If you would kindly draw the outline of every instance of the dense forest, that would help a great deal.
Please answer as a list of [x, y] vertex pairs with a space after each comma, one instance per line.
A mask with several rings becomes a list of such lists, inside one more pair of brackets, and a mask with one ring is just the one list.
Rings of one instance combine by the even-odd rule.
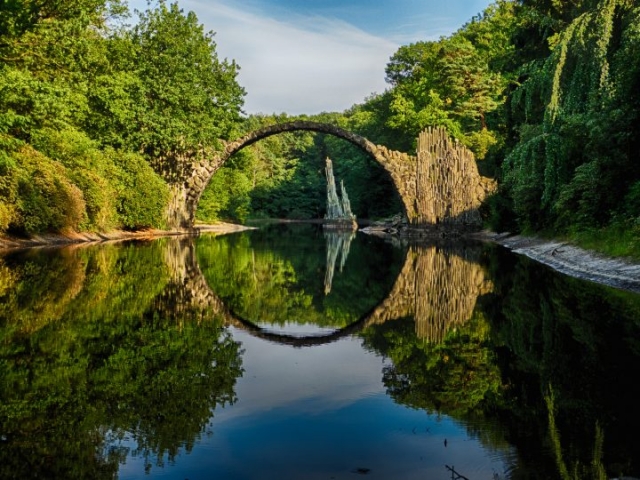
[[[55, 231], [163, 227], [171, 188], [187, 166], [219, 148], [219, 139], [231, 139], [264, 125], [299, 118], [337, 124], [387, 147], [412, 153], [418, 132], [429, 125], [440, 125], [475, 153], [482, 174], [498, 179], [499, 189], [483, 209], [488, 228], [565, 236], [611, 253], [640, 255], [640, 4], [634, 0], [498, 0], [450, 36], [401, 46], [386, 65], [387, 90], [372, 95], [348, 110], [294, 118], [285, 114], [245, 115], [242, 111], [244, 91], [237, 81], [238, 64], [218, 58], [212, 32], [205, 32], [195, 15], [163, 1], [135, 17], [128, 16], [125, 1], [83, 0], [73, 2], [13, 0], [0, 5], [0, 232], [23, 235]], [[324, 158], [333, 157], [337, 177], [345, 183], [356, 215], [372, 219], [399, 212], [401, 207], [388, 177], [375, 162], [341, 139], [302, 131], [273, 136], [239, 152], [217, 172], [201, 200], [197, 217], [204, 222], [220, 219], [239, 221], [260, 217], [317, 218], [324, 214]]]

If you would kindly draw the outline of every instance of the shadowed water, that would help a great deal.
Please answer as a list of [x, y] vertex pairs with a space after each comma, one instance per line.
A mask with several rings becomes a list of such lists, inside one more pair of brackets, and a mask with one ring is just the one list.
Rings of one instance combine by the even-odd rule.
[[0, 257], [0, 478], [355, 478], [456, 478], [450, 469], [469, 479], [578, 479], [640, 476], [640, 454], [637, 373], [640, 369], [640, 296], [574, 280], [496, 247], [475, 244], [395, 245], [360, 234], [344, 237], [311, 225], [269, 227], [235, 235], [13, 252]]

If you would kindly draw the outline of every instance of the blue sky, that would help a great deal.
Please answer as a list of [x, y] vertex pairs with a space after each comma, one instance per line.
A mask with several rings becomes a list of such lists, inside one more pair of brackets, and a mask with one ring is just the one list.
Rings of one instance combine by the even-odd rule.
[[[312, 114], [324, 111], [343, 111], [373, 93], [385, 91], [384, 69], [390, 57], [399, 46], [421, 40], [435, 40], [456, 30], [489, 5], [492, 0], [178, 0], [178, 4], [186, 11], [194, 11], [205, 28], [216, 32], [217, 51], [220, 58], [235, 59], [241, 68], [237, 81], [248, 90], [244, 109], [247, 113], [267, 113]], [[146, 9], [146, 0], [129, 0], [130, 8]]]

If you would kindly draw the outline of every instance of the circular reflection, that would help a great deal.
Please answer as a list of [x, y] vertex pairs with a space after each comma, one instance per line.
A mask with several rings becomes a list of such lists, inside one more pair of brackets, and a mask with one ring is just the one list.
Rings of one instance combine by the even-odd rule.
[[[464, 323], [470, 318], [478, 296], [489, 291], [492, 287], [477, 259], [478, 246], [460, 245], [415, 245], [408, 248], [397, 248], [379, 239], [353, 234], [328, 234], [316, 225], [276, 225], [264, 229], [219, 238], [203, 237], [197, 240], [197, 263], [205, 283], [210, 287], [227, 324], [240, 328], [259, 338], [282, 344], [300, 347], [326, 344], [354, 334], [371, 325], [411, 316], [415, 322], [416, 336], [431, 342], [440, 342], [448, 330]], [[310, 328], [317, 331], [312, 334], [305, 334]]]

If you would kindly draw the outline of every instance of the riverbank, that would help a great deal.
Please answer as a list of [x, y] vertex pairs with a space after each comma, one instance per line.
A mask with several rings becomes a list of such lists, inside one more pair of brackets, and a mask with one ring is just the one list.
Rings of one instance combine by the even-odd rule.
[[516, 253], [524, 255], [567, 275], [634, 292], [640, 293], [640, 264], [623, 259], [608, 257], [564, 242], [517, 235], [483, 232], [473, 237], [497, 243]]
[[[567, 275], [634, 292], [640, 293], [640, 265], [623, 259], [607, 257], [563, 242], [508, 234], [500, 234], [484, 231], [470, 236], [473, 238], [498, 244], [516, 253], [524, 255]], [[167, 236], [184, 236], [205, 233], [222, 235], [256, 228], [248, 226], [221, 222], [220, 223], [198, 225], [192, 230], [164, 230], [152, 229], [136, 231], [114, 231], [103, 233], [77, 233], [40, 235], [29, 238], [21, 238], [0, 236], [0, 250], [20, 249], [34, 247], [114, 242], [130, 240], [147, 240]], [[384, 237], [391, 234], [382, 233]]]
[[[504, 233], [500, 234], [487, 231], [471, 233], [461, 233], [456, 237], [469, 238], [496, 243], [518, 254], [524, 255], [548, 266], [562, 273], [578, 278], [633, 292], [640, 293], [640, 264], [628, 259], [610, 257], [560, 241]], [[430, 232], [425, 236], [423, 231], [413, 232], [407, 236], [407, 227], [400, 216], [394, 219], [376, 223], [370, 227], [360, 230], [366, 233], [383, 237], [400, 238], [405, 237], [414, 241], [422, 241], [443, 236], [442, 232], [435, 230]]]
[[18, 249], [47, 246], [59, 246], [77, 244], [85, 244], [114, 242], [130, 240], [149, 240], [161, 237], [172, 236], [183, 236], [196, 235], [200, 233], [216, 234], [220, 235], [253, 229], [253, 227], [221, 222], [213, 224], [196, 225], [195, 229], [182, 229], [170, 230], [150, 229], [131, 231], [118, 230], [107, 232], [75, 232], [37, 235], [29, 238], [22, 238], [7, 236], [0, 236], [0, 250]]

